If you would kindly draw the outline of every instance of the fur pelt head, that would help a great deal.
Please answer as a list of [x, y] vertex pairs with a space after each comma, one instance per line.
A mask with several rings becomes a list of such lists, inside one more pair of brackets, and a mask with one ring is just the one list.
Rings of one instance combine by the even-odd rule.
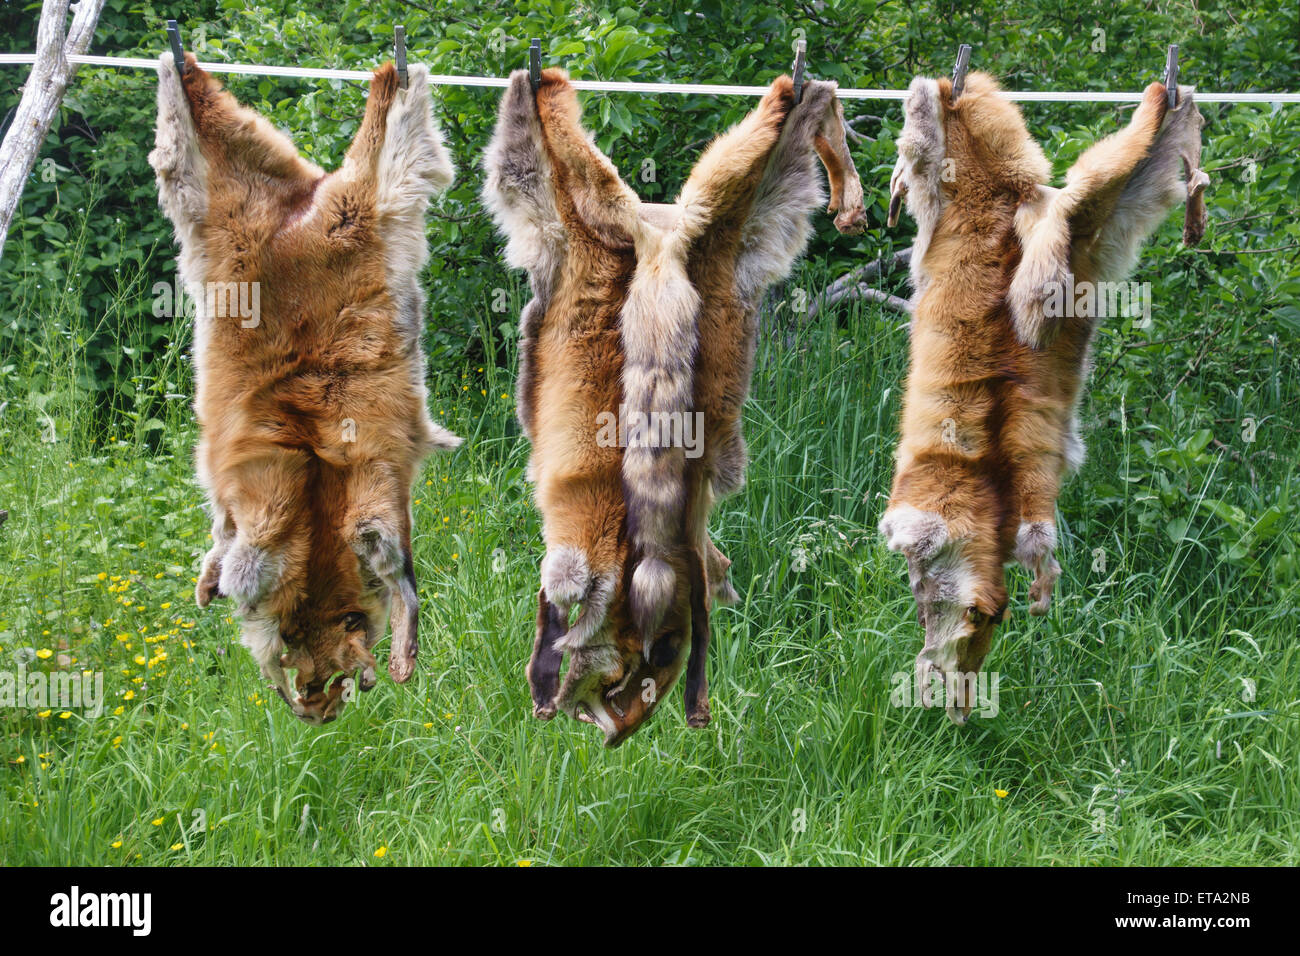
[[[687, 721], [699, 727], [709, 720], [703, 667], [709, 604], [732, 593], [725, 576], [728, 563], [707, 537], [707, 519], [714, 500], [739, 488], [746, 462], [739, 415], [748, 388], [759, 300], [769, 284], [787, 274], [809, 238], [811, 211], [825, 199], [815, 168], [819, 156], [831, 179], [830, 206], [842, 231], [859, 231], [864, 221], [861, 186], [847, 150], [842, 115], [833, 84], [810, 81], [798, 106], [789, 77], [778, 79], [753, 113], [709, 147], [672, 204], [642, 203], [583, 128], [577, 98], [563, 71], [547, 70], [535, 94], [522, 70], [511, 77], [486, 161], [485, 201], [507, 237], [507, 262], [529, 271], [534, 297], [521, 316], [518, 398], [520, 421], [533, 446], [529, 469], [546, 536], [534, 651], [527, 670], [537, 716], [548, 719], [559, 709], [600, 726], [613, 747], [643, 723], [686, 669]], [[559, 671], [567, 651], [570, 665], [562, 683]]]
[[[1164, 87], [1151, 85], [1127, 128], [1093, 146], [1072, 166], [1060, 191], [1047, 185], [1050, 168], [1015, 107], [986, 74], [973, 73], [955, 104], [949, 81], [918, 78], [910, 87], [891, 185], [891, 222], [904, 202], [918, 225], [910, 263], [916, 299], [911, 332], [911, 357], [892, 494], [879, 526], [889, 548], [904, 553], [925, 639], [916, 663], [922, 700], [929, 702], [929, 681], [939, 676], [948, 688], [965, 686], [984, 661], [996, 626], [1009, 612], [1003, 565], [1019, 561], [1033, 576], [1030, 612], [1046, 614], [1057, 577], [1055, 505], [1061, 479], [1083, 459], [1076, 414], [1096, 320], [1089, 315], [1046, 321], [1045, 288], [1072, 275], [1091, 283], [1122, 279], [1133, 266], [1141, 243], [1177, 202], [1188, 201], [1187, 238], [1204, 231], [1204, 174], [1198, 170], [1200, 122], [1190, 88], [1182, 88], [1178, 110], [1166, 112]], [[973, 702], [959, 698], [946, 701], [952, 719], [964, 722]]]
[[407, 89], [400, 89], [391, 64], [376, 70], [362, 124], [341, 168], [329, 174], [301, 158], [288, 139], [257, 114], [241, 106], [189, 56], [183, 82], [167, 53], [160, 58], [157, 135], [150, 161], [157, 174], [160, 204], [177, 231], [181, 280], [197, 305], [194, 344], [200, 441], [195, 459], [213, 514], [212, 544], [196, 586], [200, 607], [221, 596], [235, 602], [245, 644], [276, 689], [301, 719], [318, 724], [336, 718], [354, 689], [368, 690], [375, 682], [374, 648], [391, 618], [393, 640], [389, 672], [399, 683], [411, 677], [417, 646], [418, 602], [411, 548], [410, 487], [419, 463], [432, 449], [456, 447], [460, 440], [431, 422], [427, 413], [422, 350], [423, 300], [417, 277], [428, 256], [423, 221], [430, 195], [451, 183], [452, 169], [432, 121], [426, 68], [410, 66]]

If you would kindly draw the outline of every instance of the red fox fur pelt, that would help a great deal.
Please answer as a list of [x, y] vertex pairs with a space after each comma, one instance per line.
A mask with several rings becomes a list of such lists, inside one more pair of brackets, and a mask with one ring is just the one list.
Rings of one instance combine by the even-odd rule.
[[933, 676], [945, 681], [948, 714], [959, 723], [969, 715], [971, 696], [951, 693], [969, 687], [1008, 608], [1003, 566], [1017, 560], [1033, 575], [1030, 613], [1046, 614], [1057, 576], [1055, 505], [1061, 481], [1084, 457], [1076, 416], [1098, 319], [1090, 314], [1051, 317], [1045, 303], [1072, 278], [1079, 285], [1123, 280], [1135, 264], [1141, 244], [1177, 203], [1187, 201], [1184, 241], [1198, 242], [1205, 228], [1205, 174], [1199, 170], [1201, 118], [1189, 87], [1180, 88], [1177, 108], [1169, 109], [1163, 85], [1149, 85], [1127, 128], [1095, 144], [1069, 169], [1064, 189], [1049, 188], [1050, 164], [1027, 131], [1020, 113], [988, 75], [972, 73], [954, 105], [949, 80], [916, 79], [909, 89], [891, 189], [891, 225], [904, 196], [918, 229], [910, 263], [916, 304], [911, 327], [911, 357], [892, 494], [879, 526], [890, 549], [904, 552], [926, 642], [917, 660], [917, 683], [927, 705]]
[[[460, 440], [431, 422], [427, 411], [421, 338], [424, 299], [417, 278], [428, 256], [423, 218], [431, 195], [451, 183], [453, 170], [433, 124], [426, 68], [412, 64], [403, 90], [390, 64], [375, 71], [363, 120], [341, 168], [329, 174], [300, 157], [290, 141], [263, 118], [242, 106], [187, 55], [184, 81], [166, 53], [160, 59], [156, 147], [148, 157], [157, 175], [160, 204], [177, 231], [180, 278], [198, 306], [194, 336], [197, 415], [201, 432], [195, 463], [213, 515], [212, 542], [197, 583], [197, 604], [228, 596], [241, 616], [242, 641], [297, 716], [317, 724], [340, 714], [355, 674], [363, 691], [375, 683], [373, 647], [383, 635], [391, 609], [393, 639], [388, 671], [397, 683], [410, 679], [417, 651], [418, 601], [411, 549], [410, 489], [419, 463], [433, 448], [454, 448]], [[252, 319], [213, 312], [204, 291], [253, 283], [260, 308]], [[292, 686], [285, 668], [298, 672]]]
[[[705, 668], [709, 605], [734, 594], [725, 576], [729, 562], [708, 539], [707, 519], [715, 500], [741, 486], [746, 462], [740, 412], [749, 387], [759, 303], [767, 286], [786, 275], [809, 239], [811, 211], [825, 200], [815, 168], [818, 154], [828, 170], [837, 228], [857, 232], [864, 222], [861, 186], [846, 146], [843, 119], [833, 83], [809, 81], [797, 106], [789, 77], [778, 78], [755, 111], [706, 150], [673, 204], [642, 203], [582, 127], [577, 99], [564, 71], [547, 70], [534, 95], [526, 71], [512, 75], [486, 159], [485, 200], [507, 239], [506, 260], [529, 273], [534, 298], [521, 314], [518, 419], [532, 444], [530, 469], [545, 536], [535, 642], [527, 672], [537, 717], [548, 719], [559, 709], [602, 728], [608, 746], [619, 744], [651, 714], [686, 666], [686, 713], [690, 726], [705, 726], [710, 716]], [[601, 439], [601, 421], [631, 415], [703, 415], [701, 455], [688, 458], [683, 447], [663, 447], [652, 429], [628, 427], [625, 442]], [[562, 687], [559, 672], [566, 651], [572, 655]]]

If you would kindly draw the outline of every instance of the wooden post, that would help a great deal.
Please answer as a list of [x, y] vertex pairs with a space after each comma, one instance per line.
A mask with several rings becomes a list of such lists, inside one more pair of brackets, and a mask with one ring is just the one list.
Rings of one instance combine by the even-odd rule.
[[68, 0], [44, 0], [37, 35], [36, 59], [11, 126], [0, 147], [0, 255], [23, 188], [71, 78], [75, 75], [77, 67], [69, 63], [67, 57], [86, 53], [105, 0], [81, 0], [76, 5], [71, 29], [65, 37], [64, 31], [70, 4]]

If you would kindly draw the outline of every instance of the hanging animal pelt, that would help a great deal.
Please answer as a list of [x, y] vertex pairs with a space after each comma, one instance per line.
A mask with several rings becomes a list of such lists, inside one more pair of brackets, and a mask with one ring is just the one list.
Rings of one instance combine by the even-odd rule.
[[[485, 200], [507, 239], [507, 262], [528, 271], [534, 296], [521, 315], [518, 417], [532, 447], [530, 470], [545, 536], [534, 648], [527, 670], [536, 717], [549, 720], [558, 710], [599, 726], [609, 747], [617, 745], [646, 720], [686, 667], [685, 703], [688, 725], [701, 728], [711, 719], [705, 668], [711, 603], [735, 597], [727, 576], [729, 561], [711, 542], [706, 523], [714, 502], [740, 488], [747, 460], [740, 418], [751, 375], [758, 307], [768, 285], [786, 276], [809, 238], [812, 212], [826, 200], [815, 166], [819, 155], [828, 172], [836, 227], [843, 233], [862, 230], [862, 189], [846, 145], [843, 118], [833, 83], [809, 81], [797, 106], [790, 77], [778, 78], [755, 111], [711, 145], [672, 204], [642, 203], [583, 129], [576, 95], [563, 71], [547, 70], [534, 94], [526, 71], [512, 75], [486, 159]], [[571, 657], [562, 683], [559, 675], [566, 651]]]
[[148, 157], [156, 172], [160, 204], [177, 231], [181, 281], [195, 305], [196, 410], [201, 430], [195, 465], [213, 515], [212, 544], [197, 581], [197, 603], [229, 597], [241, 618], [242, 640], [296, 716], [316, 724], [338, 717], [354, 686], [365, 691], [376, 683], [373, 648], [392, 621], [389, 673], [399, 683], [410, 679], [417, 653], [418, 602], [411, 548], [410, 490], [417, 466], [432, 449], [458, 446], [460, 440], [431, 422], [427, 409], [421, 336], [424, 300], [417, 279], [428, 254], [423, 223], [429, 197], [451, 183], [453, 170], [433, 123], [426, 68], [412, 65], [403, 90], [390, 63], [374, 72], [363, 121], [340, 169], [329, 174], [300, 157], [290, 141], [262, 117], [243, 107], [189, 56], [183, 82], [167, 53], [160, 59], [156, 147]]
[[1077, 411], [1109, 285], [1127, 279], [1143, 243], [1176, 204], [1185, 202], [1184, 242], [1199, 242], [1207, 220], [1202, 193], [1209, 179], [1199, 168], [1202, 120], [1189, 87], [1180, 88], [1176, 108], [1168, 108], [1165, 87], [1151, 83], [1127, 128], [1093, 145], [1068, 171], [1064, 188], [1049, 188], [1050, 164], [1026, 130], [1021, 114], [987, 75], [974, 73], [953, 105], [949, 80], [916, 79], [909, 89], [891, 189], [890, 224], [894, 224], [903, 198], [918, 227], [910, 265], [916, 298], [911, 330], [911, 357], [892, 494], [879, 526], [890, 549], [905, 553], [925, 642], [916, 662], [920, 697], [928, 706], [937, 679], [943, 682], [948, 713], [959, 724], [969, 716], [974, 678], [988, 652], [995, 627], [1009, 611], [1003, 565], [1019, 561], [1032, 576], [1030, 613], [1046, 614], [1057, 578], [1055, 505], [1061, 481], [1084, 459]]

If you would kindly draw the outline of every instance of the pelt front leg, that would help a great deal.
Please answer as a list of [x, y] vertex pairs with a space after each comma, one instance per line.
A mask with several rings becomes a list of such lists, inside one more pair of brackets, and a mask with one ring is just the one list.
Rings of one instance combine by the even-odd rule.
[[706, 579], [703, 560], [697, 552], [691, 551], [687, 558], [691, 592], [690, 596], [691, 616], [691, 647], [683, 686], [684, 706], [688, 726], [696, 729], [706, 727], [711, 719], [707, 673], [707, 661], [710, 638], [709, 606], [710, 602], [709, 585]]
[[533, 651], [526, 668], [526, 674], [533, 700], [533, 714], [537, 719], [550, 720], [555, 716], [556, 710], [555, 698], [559, 687], [559, 676], [564, 653], [557, 643], [567, 632], [567, 622], [558, 609], [548, 601], [544, 587], [538, 591], [537, 627]]
[[1045, 615], [1049, 609], [1055, 584], [1060, 575], [1061, 569], [1054, 556], [1056, 533], [1054, 522], [1045, 520], [1022, 521], [1017, 534], [1015, 553], [1016, 560], [1035, 576], [1029, 590], [1030, 605], [1029, 610], [1031, 615], [1040, 616]]
[[223, 597], [219, 585], [223, 559], [236, 535], [236, 528], [228, 512], [218, 506], [211, 532], [214, 544], [204, 557], [196, 588], [196, 603], [201, 608], [206, 608], [214, 597]]
[[1010, 413], [1003, 431], [1005, 448], [1015, 468], [1014, 486], [1019, 505], [1020, 518], [1013, 557], [1034, 576], [1029, 592], [1031, 615], [1046, 615], [1061, 568], [1054, 556], [1056, 544], [1055, 506], [1062, 475], [1066, 466], [1065, 447], [1070, 435], [1069, 419], [1063, 420], [1050, 409], [1021, 405]]

